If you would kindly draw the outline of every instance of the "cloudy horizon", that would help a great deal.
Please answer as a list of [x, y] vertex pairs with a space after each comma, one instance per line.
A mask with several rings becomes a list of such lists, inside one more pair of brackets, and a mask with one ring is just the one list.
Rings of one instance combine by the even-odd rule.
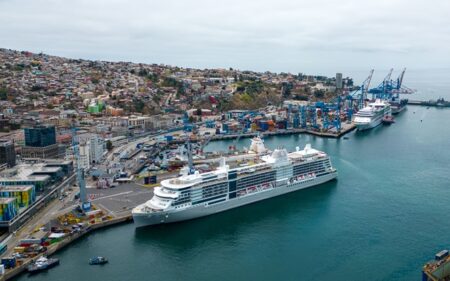
[[428, 68], [443, 68], [449, 66], [450, 22], [446, 14], [450, 9], [450, 2], [442, 0], [433, 1], [432, 5], [424, 1], [389, 0], [367, 1], [348, 0], [288, 1], [238, 1], [234, 0], [218, 3], [204, 0], [168, 1], [160, 2], [139, 0], [131, 1], [79, 0], [70, 2], [54, 0], [0, 0], [1, 47], [76, 58], [165, 64], [199, 68], [234, 68], [260, 71], [297, 72], [327, 74], [375, 69]]

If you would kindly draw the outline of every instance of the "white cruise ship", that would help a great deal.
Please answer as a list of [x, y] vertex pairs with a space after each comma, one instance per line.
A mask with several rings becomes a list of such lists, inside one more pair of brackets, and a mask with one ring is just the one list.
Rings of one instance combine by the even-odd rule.
[[232, 168], [224, 163], [226, 159], [222, 158], [220, 165], [214, 172], [186, 174], [179, 177], [161, 181], [161, 186], [155, 187], [152, 199], [138, 206], [132, 210], [134, 222], [137, 227], [188, 220], [220, 212], [287, 193], [314, 186], [337, 178], [337, 170], [333, 168], [329, 157], [323, 152], [313, 149], [308, 143], [302, 151], [298, 147], [295, 152], [289, 153], [284, 149], [276, 149], [269, 155], [257, 157], [247, 164]]
[[384, 116], [391, 116], [391, 108], [389, 102], [382, 100], [378, 99], [374, 102], [372, 102], [362, 109], [355, 114], [354, 123], [358, 130], [365, 130], [373, 128], [381, 124], [382, 120]]

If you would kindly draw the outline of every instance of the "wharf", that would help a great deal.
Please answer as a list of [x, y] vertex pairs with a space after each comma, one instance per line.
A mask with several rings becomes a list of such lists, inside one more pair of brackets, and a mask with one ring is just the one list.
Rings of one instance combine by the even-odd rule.
[[[54, 244], [50, 244], [44, 254], [50, 256], [73, 242], [95, 230], [123, 223], [132, 222], [131, 210], [136, 206], [145, 202], [151, 198], [153, 194], [153, 190], [133, 183], [124, 183], [114, 188], [104, 189], [87, 188], [87, 194], [90, 198], [93, 205], [104, 212], [106, 220], [91, 222], [84, 228], [82, 228], [80, 232], [76, 232], [67, 236], [61, 241]], [[0, 281], [8, 280], [15, 277], [19, 274], [25, 271], [27, 266], [43, 254], [39, 254], [32, 258], [23, 259], [23, 263], [11, 269], [7, 269], [4, 275], [0, 276]], [[64, 214], [73, 209], [69, 207], [60, 211], [65, 213], [56, 212], [57, 216]], [[40, 225], [46, 223], [38, 223]]]
[[[239, 138], [247, 138], [254, 137], [258, 135], [267, 136], [285, 135], [300, 134], [308, 134], [317, 136], [321, 137], [332, 138], [339, 138], [352, 131], [357, 127], [353, 124], [343, 124], [343, 128], [339, 131], [323, 131], [311, 129], [301, 129], [303, 128], [295, 129], [279, 130], [275, 131], [257, 132], [253, 132], [241, 134], [228, 134], [214, 135], [208, 138], [212, 141], [223, 140], [227, 140]], [[169, 142], [169, 144], [182, 144], [187, 141], [184, 139], [177, 139]], [[197, 142], [203, 139], [201, 138], [193, 138], [190, 142]]]
[[428, 106], [439, 107], [450, 107], [450, 102], [442, 99], [440, 100], [436, 100], [423, 101], [417, 100], [410, 100], [408, 101], [408, 105]]
[[65, 239], [58, 243], [50, 245], [45, 253], [37, 255], [33, 258], [28, 259], [19, 266], [14, 267], [16, 268], [6, 270], [4, 275], [0, 276], [0, 281], [4, 281], [9, 280], [26, 271], [27, 266], [38, 258], [43, 255], [50, 256], [60, 250], [82, 237], [91, 232], [96, 230], [118, 224], [132, 222], [132, 217], [130, 212], [129, 214], [119, 217], [113, 218], [109, 220], [93, 224], [88, 227], [84, 230], [78, 233], [71, 235]]

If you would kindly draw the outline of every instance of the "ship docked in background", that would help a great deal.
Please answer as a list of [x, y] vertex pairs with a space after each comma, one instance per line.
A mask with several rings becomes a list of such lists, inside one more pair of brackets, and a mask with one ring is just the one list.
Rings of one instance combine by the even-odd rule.
[[391, 99], [389, 102], [391, 109], [392, 114], [394, 115], [398, 114], [404, 110], [405, 110], [408, 103], [408, 99]]
[[367, 106], [363, 108], [355, 114], [354, 123], [358, 130], [365, 130], [373, 128], [381, 124], [384, 117], [392, 115], [390, 104], [384, 100], [378, 99], [373, 102], [370, 102]]
[[302, 151], [297, 147], [296, 151], [289, 153], [284, 149], [276, 149], [270, 154], [257, 157], [253, 160], [233, 168], [226, 164], [224, 157], [216, 170], [204, 173], [195, 172], [191, 173], [186, 172], [182, 176], [161, 181], [161, 186], [154, 188], [154, 195], [151, 200], [134, 208], [132, 212], [135, 225], [138, 227], [182, 221], [206, 216], [291, 192], [321, 184], [337, 178], [337, 170], [332, 165], [329, 156], [323, 152], [314, 149], [308, 144]]

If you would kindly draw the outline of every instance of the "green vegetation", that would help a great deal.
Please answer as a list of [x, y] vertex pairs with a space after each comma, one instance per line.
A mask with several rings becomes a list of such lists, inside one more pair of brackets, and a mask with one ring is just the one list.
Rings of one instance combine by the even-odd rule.
[[315, 90], [314, 93], [315, 98], [320, 99], [324, 98], [325, 94], [326, 93], [322, 90]]
[[175, 78], [169, 77], [164, 77], [162, 82], [161, 85], [163, 87], [173, 87], [177, 88], [181, 86], [182, 86], [182, 82], [177, 81]]
[[1, 88], [0, 91], [0, 100], [4, 101], [8, 99], [8, 92], [6, 88]]
[[147, 75], [147, 79], [148, 79], [154, 83], [157, 83], [159, 80], [159, 76], [155, 73], [148, 73]]
[[138, 75], [142, 77], [147, 76], [148, 74], [148, 70], [144, 68], [143, 68], [139, 70]]
[[136, 112], [143, 113], [145, 105], [143, 101], [141, 100], [136, 99], [134, 100], [133, 101], [134, 107]]
[[106, 149], [109, 151], [111, 151], [113, 148], [112, 142], [109, 140], [106, 142]]

